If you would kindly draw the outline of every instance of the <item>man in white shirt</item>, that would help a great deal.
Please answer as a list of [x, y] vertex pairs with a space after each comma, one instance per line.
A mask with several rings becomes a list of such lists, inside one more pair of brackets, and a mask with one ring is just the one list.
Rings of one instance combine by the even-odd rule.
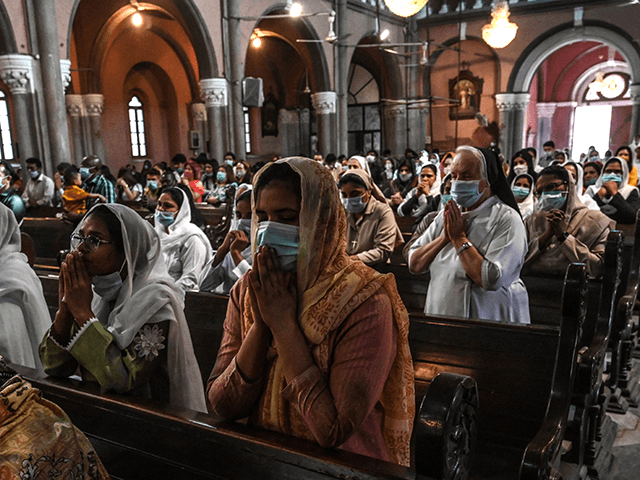
[[27, 208], [32, 208], [40, 206], [52, 206], [52, 199], [54, 192], [54, 183], [52, 179], [42, 174], [42, 164], [39, 158], [28, 158], [26, 161], [30, 178], [24, 190], [22, 198]]

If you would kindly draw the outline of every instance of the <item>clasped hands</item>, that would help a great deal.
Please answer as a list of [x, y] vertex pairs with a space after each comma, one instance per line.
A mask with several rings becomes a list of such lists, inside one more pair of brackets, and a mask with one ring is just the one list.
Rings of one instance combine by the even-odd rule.
[[467, 221], [462, 214], [462, 213], [457, 205], [454, 201], [448, 201], [444, 208], [444, 224], [443, 235], [448, 242], [450, 241], [456, 245], [458, 243], [462, 243], [466, 238]]
[[543, 249], [547, 247], [551, 241], [551, 239], [554, 235], [558, 239], [562, 237], [565, 231], [565, 212], [561, 210], [555, 209], [546, 213], [546, 217], [548, 224], [547, 229], [544, 234], [539, 237], [539, 246]]
[[74, 318], [80, 327], [88, 320], [94, 316], [91, 309], [91, 304], [93, 297], [90, 278], [80, 252], [74, 251], [66, 256], [65, 262], [62, 263], [59, 278], [59, 306], [58, 315], [62, 315], [69, 324]]
[[603, 183], [602, 187], [599, 189], [598, 194], [601, 198], [608, 196], [614, 196], [618, 193], [619, 189], [617, 183], [613, 181], [608, 181]]

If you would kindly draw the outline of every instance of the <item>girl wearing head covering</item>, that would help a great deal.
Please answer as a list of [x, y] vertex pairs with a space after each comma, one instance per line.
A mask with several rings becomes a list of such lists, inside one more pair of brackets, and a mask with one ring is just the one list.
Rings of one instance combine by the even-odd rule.
[[441, 198], [440, 193], [440, 172], [436, 165], [432, 164], [425, 164], [418, 177], [419, 181], [418, 185], [407, 194], [402, 203], [398, 206], [397, 213], [400, 216], [411, 216], [416, 219], [415, 224], [417, 225], [427, 213], [438, 210]]
[[511, 159], [508, 178], [507, 176], [507, 184], [512, 185], [516, 176], [523, 174], [528, 174], [531, 178], [532, 176], [534, 183], [537, 178], [537, 174], [535, 170], [533, 159], [527, 150], [524, 149], [515, 153]]
[[21, 236], [15, 216], [10, 209], [0, 203], [0, 273], [0, 343], [0, 354], [11, 363], [22, 365], [42, 371], [42, 366], [38, 353], [39, 343], [51, 324], [51, 317], [43, 293], [41, 282], [27, 262], [26, 256], [21, 253]]
[[343, 204], [347, 213], [347, 253], [355, 260], [359, 260], [368, 265], [386, 262], [397, 245], [403, 243], [402, 235], [396, 223], [393, 212], [386, 202], [386, 200], [376, 188], [370, 176], [362, 169], [349, 170], [340, 180], [339, 185]]
[[602, 172], [595, 185], [589, 187], [586, 192], [594, 199], [600, 208], [601, 212], [608, 216], [619, 224], [635, 224], [636, 213], [640, 207], [640, 194], [637, 188], [628, 184], [629, 175], [627, 162], [617, 157], [612, 157], [604, 164]]
[[564, 274], [568, 265], [572, 263], [584, 263], [590, 276], [597, 277], [602, 273], [607, 236], [615, 225], [613, 221], [601, 212], [588, 209], [580, 200], [576, 192], [576, 186], [567, 170], [558, 166], [551, 166], [541, 170], [536, 186], [537, 203], [535, 213], [525, 220], [529, 242], [529, 249], [523, 270], [531, 272]]
[[562, 165], [569, 173], [576, 186], [576, 194], [579, 199], [588, 209], [600, 211], [599, 206], [591, 196], [583, 193], [585, 191], [583, 186], [584, 178], [584, 173], [582, 165], [572, 161], [568, 161]]
[[201, 378], [184, 313], [183, 295], [167, 272], [158, 236], [151, 225], [130, 208], [115, 203], [92, 207], [71, 238], [72, 251], [61, 266], [59, 285], [59, 306], [54, 323], [40, 345], [40, 357], [47, 374], [54, 377], [67, 377], [74, 374], [79, 366], [82, 379], [99, 383], [104, 390], [162, 400], [186, 408], [205, 412], [204, 395]]
[[252, 254], [250, 242], [251, 234], [251, 189], [247, 189], [237, 197], [235, 213], [236, 217], [222, 244], [208, 264], [203, 268], [204, 276], [200, 283], [200, 290], [228, 295], [234, 284], [247, 272], [251, 269], [252, 261]]
[[346, 219], [333, 178], [327, 169], [310, 159], [288, 158], [263, 167], [255, 180], [252, 234], [256, 250], [253, 269], [238, 282], [231, 292], [224, 334], [217, 361], [209, 381], [207, 399], [210, 412], [227, 420], [249, 417], [249, 423], [305, 439], [314, 440], [324, 447], [334, 447], [405, 465], [410, 461], [409, 445], [415, 408], [413, 370], [408, 343], [408, 315], [400, 299], [392, 275], [380, 275], [360, 262], [351, 261], [346, 251]]
[[529, 323], [529, 304], [526, 289], [519, 276], [527, 250], [526, 231], [520, 215], [516, 201], [503, 173], [497, 156], [490, 150], [464, 146], [457, 149], [451, 172], [452, 178], [451, 192], [453, 201], [449, 201], [424, 233], [413, 245], [408, 254], [409, 269], [415, 273], [430, 272], [431, 278], [425, 305], [425, 313], [520, 323]]
[[184, 291], [191, 290], [198, 290], [204, 266], [211, 260], [213, 254], [209, 240], [202, 230], [192, 223], [192, 208], [195, 209], [185, 192], [179, 188], [171, 188], [163, 191], [158, 200], [154, 219], [155, 227], [161, 242], [162, 253], [169, 274]]
[[625, 161], [626, 161], [629, 171], [629, 179], [628, 183], [632, 186], [637, 186], [638, 182], [638, 171], [634, 165], [635, 161], [635, 154], [633, 150], [628, 146], [620, 146], [616, 151], [615, 156]]
[[522, 218], [525, 219], [533, 213], [535, 202], [533, 191], [534, 192], [535, 183], [533, 177], [527, 173], [516, 175], [511, 183], [511, 188], [517, 203]]

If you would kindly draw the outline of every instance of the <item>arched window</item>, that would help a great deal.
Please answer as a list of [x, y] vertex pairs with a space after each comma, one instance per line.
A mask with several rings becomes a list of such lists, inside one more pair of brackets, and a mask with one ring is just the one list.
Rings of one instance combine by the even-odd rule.
[[376, 80], [368, 70], [356, 64], [352, 63], [349, 70], [348, 101], [348, 142], [349, 152], [361, 152], [365, 154], [370, 150], [380, 151], [381, 143], [381, 126], [379, 88]]
[[12, 160], [14, 157], [9, 120], [8, 107], [5, 93], [0, 89], [0, 159], [7, 160]]
[[129, 109], [129, 117], [131, 140], [132, 157], [145, 157], [147, 154], [146, 139], [144, 119], [144, 106], [138, 97], [134, 95], [131, 99], [128, 105]]

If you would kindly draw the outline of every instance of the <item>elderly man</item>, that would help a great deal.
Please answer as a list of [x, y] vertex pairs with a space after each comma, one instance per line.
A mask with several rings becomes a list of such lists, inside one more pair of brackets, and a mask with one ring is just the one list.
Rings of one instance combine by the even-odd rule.
[[[116, 203], [116, 195], [114, 185], [102, 175], [102, 163], [99, 157], [95, 155], [91, 155], [84, 158], [80, 167], [80, 173], [83, 184], [82, 185], [82, 189], [89, 193], [96, 193], [105, 197], [107, 203]], [[87, 205], [87, 209], [89, 209], [91, 205]]]
[[27, 158], [26, 164], [30, 177], [22, 195], [22, 199], [28, 208], [32, 208], [42, 206], [52, 206], [52, 198], [54, 194], [54, 184], [53, 180], [42, 173], [42, 164], [39, 158]]
[[527, 238], [525, 228], [514, 199], [494, 153], [488, 150], [464, 146], [458, 148], [451, 167], [452, 186], [451, 194], [454, 201], [449, 201], [427, 230], [413, 245], [408, 256], [410, 270], [415, 273], [430, 272], [431, 278], [424, 313], [520, 323], [529, 323], [528, 297], [525, 286], [519, 277], [527, 251]]

